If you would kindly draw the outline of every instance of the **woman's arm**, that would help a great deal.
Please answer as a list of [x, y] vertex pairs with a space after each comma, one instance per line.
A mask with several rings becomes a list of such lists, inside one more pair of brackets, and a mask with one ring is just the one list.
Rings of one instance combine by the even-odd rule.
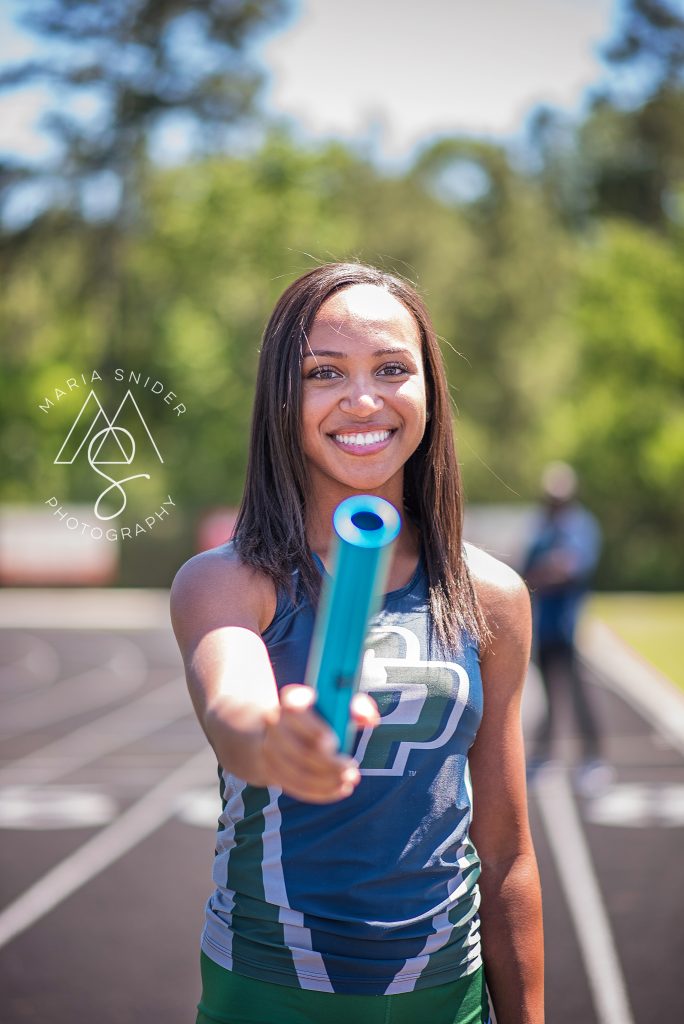
[[[337, 753], [334, 733], [313, 709], [313, 692], [305, 686], [286, 686], [279, 695], [268, 653], [260, 635], [273, 618], [276, 602], [273, 584], [242, 564], [229, 548], [219, 548], [194, 557], [179, 570], [171, 589], [171, 614], [174, 631], [184, 661], [187, 684], [197, 717], [222, 767], [253, 785], [278, 785], [291, 796], [311, 802], [330, 802], [348, 796], [361, 779], [353, 759]], [[360, 724], [375, 724], [377, 713], [368, 700], [357, 701], [353, 712]]]
[[543, 1024], [543, 937], [540, 882], [528, 821], [523, 740], [521, 726], [521, 697], [528, 664], [531, 632], [529, 596], [525, 586], [513, 570], [483, 553], [470, 548], [469, 561], [479, 598], [494, 636], [481, 660], [484, 695], [484, 715], [469, 757], [473, 789], [474, 813], [471, 834], [482, 863], [480, 883], [482, 898], [480, 911], [485, 972], [498, 1024]]

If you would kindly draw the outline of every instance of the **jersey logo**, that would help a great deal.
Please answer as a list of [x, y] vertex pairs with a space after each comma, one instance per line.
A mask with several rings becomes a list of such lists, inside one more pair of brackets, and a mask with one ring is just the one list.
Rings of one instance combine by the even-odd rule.
[[[458, 664], [439, 661], [424, 661], [420, 659], [420, 644], [417, 636], [408, 628], [391, 626], [371, 632], [364, 658], [360, 689], [374, 697], [380, 710], [381, 721], [375, 729], [367, 728], [362, 731], [353, 755], [359, 764], [362, 775], [403, 776], [411, 751], [433, 749], [444, 746], [454, 734], [467, 703], [469, 692], [469, 678], [465, 669]], [[402, 647], [403, 657], [396, 656]]]

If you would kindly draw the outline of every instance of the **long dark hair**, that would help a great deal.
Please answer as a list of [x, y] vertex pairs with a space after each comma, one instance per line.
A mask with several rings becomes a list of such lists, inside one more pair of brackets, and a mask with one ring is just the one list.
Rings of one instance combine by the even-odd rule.
[[308, 472], [301, 441], [301, 364], [307, 338], [319, 308], [332, 294], [353, 285], [370, 284], [386, 289], [408, 309], [420, 330], [429, 416], [421, 443], [404, 466], [404, 510], [420, 531], [428, 578], [430, 607], [440, 644], [450, 645], [464, 632], [481, 645], [490, 634], [480, 608], [464, 556], [462, 540], [463, 506], [461, 478], [455, 450], [450, 405], [443, 361], [429, 313], [415, 289], [402, 279], [361, 263], [335, 263], [318, 266], [294, 281], [281, 296], [267, 324], [260, 353], [245, 490], [234, 533], [235, 548], [244, 561], [270, 577], [278, 588], [291, 588], [293, 571], [298, 570], [306, 592], [315, 601], [320, 588], [320, 574], [310, 552], [306, 536], [306, 499], [308, 491]]

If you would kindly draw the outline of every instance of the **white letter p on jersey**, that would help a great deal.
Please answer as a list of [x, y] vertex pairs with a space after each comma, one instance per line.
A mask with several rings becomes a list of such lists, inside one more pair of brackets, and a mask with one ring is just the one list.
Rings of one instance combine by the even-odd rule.
[[360, 689], [374, 696], [380, 710], [381, 722], [375, 729], [366, 728], [362, 732], [353, 755], [358, 762], [363, 775], [400, 776], [404, 774], [411, 751], [442, 747], [453, 736], [468, 700], [469, 680], [466, 670], [458, 664], [439, 661], [421, 661], [418, 636], [405, 627], [389, 627], [371, 632], [364, 660]]

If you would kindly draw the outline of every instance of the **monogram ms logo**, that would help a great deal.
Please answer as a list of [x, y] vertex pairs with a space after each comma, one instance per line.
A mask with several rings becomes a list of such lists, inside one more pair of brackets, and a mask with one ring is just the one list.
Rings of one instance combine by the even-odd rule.
[[152, 375], [116, 368], [107, 391], [116, 395], [107, 411], [94, 386], [104, 381], [97, 369], [68, 379], [63, 386], [54, 388], [54, 397], [46, 396], [38, 406], [47, 415], [56, 404], [69, 400], [73, 393], [85, 395], [65, 435], [56, 444], [57, 451], [53, 465], [70, 466], [86, 462], [99, 489], [93, 504], [93, 523], [84, 521], [64, 507], [54, 495], [45, 502], [68, 529], [96, 539], [127, 540], [149, 532], [167, 517], [175, 504], [170, 495], [156, 509], [133, 524], [121, 525], [121, 518], [129, 504], [129, 488], [137, 485], [140, 498], [151, 494], [159, 501], [159, 480], [156, 475], [164, 464], [164, 459], [143, 412], [151, 401], [161, 401], [176, 418], [187, 412], [186, 404], [175, 401], [177, 395]]
[[[124, 485], [138, 479], [150, 480], [150, 473], [136, 473], [116, 478], [100, 467], [131, 466], [139, 449], [140, 439], [147, 441], [161, 464], [163, 459], [132, 392], [128, 389], [110, 421], [95, 391], [91, 390], [76, 417], [55, 460], [55, 464], [73, 464], [84, 450], [91, 469], [108, 483], [95, 502], [93, 512], [99, 520], [110, 520], [118, 517], [126, 509], [127, 495]], [[106, 498], [115, 499], [115, 511], [108, 514], [101, 513], [101, 502]], [[119, 423], [126, 414], [130, 425], [132, 420], [137, 425], [138, 443], [134, 433]]]

